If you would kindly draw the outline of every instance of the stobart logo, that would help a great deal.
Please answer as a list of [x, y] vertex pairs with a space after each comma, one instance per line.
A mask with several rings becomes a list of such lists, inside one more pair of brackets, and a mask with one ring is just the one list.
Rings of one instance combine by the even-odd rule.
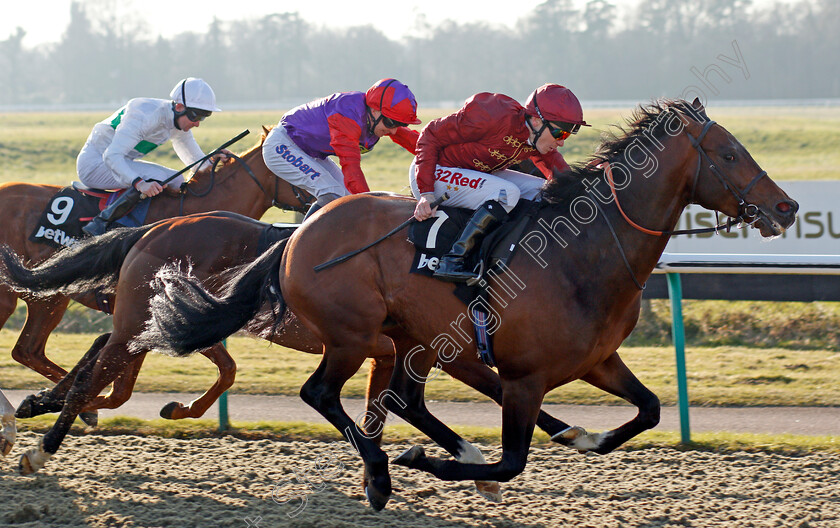
[[320, 172], [311, 167], [307, 164], [303, 162], [303, 156], [295, 156], [286, 144], [282, 144], [274, 148], [276, 152], [289, 163], [297, 168], [302, 172], [313, 180], [320, 176]]

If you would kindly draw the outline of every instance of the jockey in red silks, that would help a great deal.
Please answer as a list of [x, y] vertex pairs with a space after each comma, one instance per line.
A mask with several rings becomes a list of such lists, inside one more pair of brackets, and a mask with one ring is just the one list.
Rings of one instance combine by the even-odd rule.
[[415, 159], [409, 170], [409, 178], [413, 194], [418, 200], [414, 215], [419, 221], [429, 218], [433, 212], [429, 204], [446, 191], [450, 196], [446, 205], [474, 209], [474, 214], [447, 255], [442, 259], [435, 272], [435, 277], [454, 282], [467, 282], [478, 278], [476, 274], [464, 268], [464, 259], [471, 249], [490, 231], [505, 220], [520, 198], [536, 199], [545, 179], [511, 170], [507, 167], [527, 159], [532, 160], [546, 178], [551, 178], [553, 171], [564, 171], [570, 168], [557, 150], [571, 134], [576, 134], [581, 126], [589, 126], [583, 119], [583, 111], [577, 98], [568, 88], [555, 84], [546, 84], [533, 91], [524, 108], [517, 101], [503, 94], [479, 93], [470, 98], [459, 111], [428, 123], [418, 139]]
[[[267, 166], [277, 176], [305, 190], [316, 197], [316, 202], [307, 213], [304, 221], [317, 210], [338, 197], [370, 191], [361, 168], [361, 154], [370, 151], [382, 136], [387, 136], [414, 155], [419, 132], [407, 128], [407, 124], [419, 124], [415, 97], [408, 87], [395, 79], [386, 78], [379, 81], [365, 92], [348, 92], [336, 93], [297, 107], [284, 114], [279, 123], [268, 135], [263, 146], [263, 156]], [[337, 156], [341, 168], [327, 158], [328, 154]]]

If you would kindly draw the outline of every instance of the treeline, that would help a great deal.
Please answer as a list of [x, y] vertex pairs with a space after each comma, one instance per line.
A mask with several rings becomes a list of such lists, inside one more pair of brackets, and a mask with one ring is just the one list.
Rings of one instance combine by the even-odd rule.
[[550, 81], [568, 85], [584, 100], [626, 99], [642, 101], [661, 96], [695, 96], [726, 99], [840, 98], [840, 3], [835, 0], [806, 0], [755, 7], [747, 0], [640, 0], [631, 10], [621, 10], [606, 0], [591, 0], [578, 10], [572, 0], [548, 0], [517, 21], [514, 29], [466, 21], [446, 22], [433, 27], [420, 16], [410, 37], [392, 41], [374, 26], [329, 29], [301, 18], [297, 13], [279, 13], [248, 20], [216, 18], [205, 31], [190, 31], [150, 40], [145, 22], [117, 12], [113, 2], [92, 0], [71, 5], [71, 19], [59, 42], [27, 49], [21, 45], [26, 32], [21, 28], [0, 43], [0, 105], [100, 104], [121, 102], [136, 95], [165, 97], [173, 84], [186, 75], [201, 76], [211, 83], [222, 103], [282, 104], [347, 90], [363, 90], [380, 77], [396, 76], [412, 87], [422, 105], [450, 101], [456, 104], [477, 91], [500, 91], [522, 100], [538, 85]]

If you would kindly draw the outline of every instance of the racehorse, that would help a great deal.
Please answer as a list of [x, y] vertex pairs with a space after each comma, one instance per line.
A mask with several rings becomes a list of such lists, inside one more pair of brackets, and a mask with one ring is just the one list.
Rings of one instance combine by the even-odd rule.
[[[85, 409], [116, 408], [129, 398], [146, 351], [129, 355], [129, 346], [144, 327], [151, 290], [149, 284], [160, 267], [167, 262], [188, 266], [192, 273], [214, 290], [224, 284], [224, 270], [255, 259], [269, 225], [237, 214], [225, 212], [210, 212], [163, 220], [148, 226], [115, 230], [98, 237], [84, 239], [29, 270], [8, 247], [0, 246], [0, 259], [4, 264], [4, 278], [9, 285], [30, 295], [75, 295], [97, 289], [113, 291], [117, 300], [114, 316], [114, 331], [98, 338], [72, 371], [52, 389], [27, 398], [18, 409], [18, 417], [24, 418], [60, 410], [80, 371], [101, 356], [118, 356], [124, 368], [114, 382], [114, 387], [110, 395], [97, 397], [86, 404]], [[374, 353], [367, 393], [368, 404], [362, 427], [380, 437], [385, 418], [381, 401], [393, 368], [394, 346], [383, 334]], [[236, 366], [224, 347], [218, 343], [204, 352], [219, 368], [219, 378], [209, 391], [188, 405], [172, 402], [162, 409], [161, 417], [174, 419], [201, 416], [234, 381]], [[270, 304], [262, 307], [265, 316], [255, 320], [248, 331], [280, 345], [310, 353], [322, 353], [323, 345], [291, 313], [275, 333]], [[500, 383], [495, 373], [477, 360], [465, 357], [444, 366], [448, 373], [501, 403]], [[551, 434], [564, 430], [568, 425], [543, 413], [538, 424]], [[493, 489], [482, 485], [481, 491], [495, 498]], [[206, 233], [213, 233], [216, 243], [208, 243]], [[105, 387], [110, 380], [90, 380]]]
[[[709, 119], [699, 101], [661, 101], [638, 108], [623, 135], [605, 141], [592, 161], [556, 177], [544, 186], [534, 228], [522, 238], [520, 252], [501, 272], [484, 276], [491, 299], [496, 362], [502, 385], [502, 457], [491, 464], [431, 458], [417, 445], [396, 459], [394, 463], [429, 472], [443, 480], [509, 481], [524, 469], [535, 423], [544, 393], [578, 378], [633, 403], [640, 411], [632, 420], [615, 429], [594, 435], [576, 426], [554, 435], [578, 450], [605, 454], [659, 422], [659, 400], [626, 367], [616, 351], [638, 320], [642, 290], [684, 208], [691, 202], [749, 223], [765, 237], [777, 236], [793, 223], [798, 206], [766, 174], [731, 133]], [[424, 377], [440, 357], [475, 353], [475, 346], [462, 331], [450, 333], [465, 317], [463, 304], [451, 295], [453, 285], [409, 273], [414, 248], [401, 237], [392, 237], [346, 261], [317, 273], [314, 267], [377, 240], [381, 226], [396, 225], [413, 214], [414, 200], [358, 194], [331, 203], [292, 235], [285, 247], [275, 246], [235, 275], [220, 298], [207, 293], [199, 282], [172, 270], [159, 274], [148, 327], [138, 342], [161, 344], [164, 340], [175, 354], [211, 346], [246, 323], [261, 307], [265, 285], [278, 282], [277, 303], [285, 303], [325, 346], [321, 363], [301, 389], [301, 396], [349, 439], [362, 456], [368, 474], [366, 496], [374, 509], [384, 508], [392, 492], [387, 455], [357, 428], [339, 405], [340, 390], [384, 335], [403, 334], [426, 347], [398, 350], [389, 389], [399, 398], [399, 406], [388, 400], [387, 407], [453, 454], [464, 440], [429, 413], [423, 402]], [[81, 406], [68, 400], [60, 417], [41, 442], [43, 457], [54, 452]], [[94, 366], [91, 373], [114, 367], [103, 360]]]
[[[241, 155], [241, 163], [231, 159], [216, 172], [208, 169], [196, 173], [182, 192], [166, 191], [151, 201], [146, 218], [148, 223], [173, 216], [220, 209], [232, 211], [258, 219], [274, 205], [304, 212], [310, 196], [277, 177], [265, 166], [260, 149], [269, 129], [264, 128], [259, 143]], [[18, 339], [12, 350], [12, 358], [21, 363], [56, 383], [66, 374], [65, 370], [47, 358], [45, 353], [46, 341], [63, 316], [70, 300], [66, 295], [39, 297], [18, 294], [0, 283], [0, 328], [14, 312], [18, 297], [27, 304], [27, 317]], [[60, 190], [60, 186], [12, 182], [0, 184], [0, 243], [10, 247], [30, 264], [41, 262], [57, 251], [51, 247], [28, 239], [50, 199]], [[92, 309], [101, 309], [93, 292], [83, 292], [71, 298]]]

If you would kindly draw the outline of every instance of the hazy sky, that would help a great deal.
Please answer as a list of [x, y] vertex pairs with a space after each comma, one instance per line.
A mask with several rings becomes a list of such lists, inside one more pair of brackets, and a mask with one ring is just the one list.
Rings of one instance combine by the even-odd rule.
[[[119, 8], [121, 13], [136, 12], [147, 21], [153, 33], [171, 35], [191, 29], [203, 33], [214, 16], [223, 19], [239, 19], [255, 17], [273, 13], [297, 11], [304, 20], [332, 27], [372, 24], [392, 39], [398, 39], [410, 30], [418, 14], [425, 14], [429, 23], [436, 24], [446, 19], [460, 21], [483, 20], [494, 23], [512, 25], [516, 20], [529, 12], [544, 0], [519, 0], [514, 3], [498, 0], [480, 3], [470, 0], [331, 0], [306, 0], [298, 2], [271, 0], [196, 0], [189, 1], [152, 0], [118, 2], [131, 8]], [[68, 23], [71, 0], [3, 0], [3, 15], [0, 19], [0, 40], [7, 38], [19, 26], [27, 32], [23, 45], [30, 47], [43, 42], [54, 42], [59, 40]], [[83, 4], [102, 5], [101, 1], [87, 2]]]
[[[123, 15], [137, 15], [146, 20], [153, 37], [161, 34], [170, 36], [191, 29], [203, 34], [214, 17], [233, 20], [263, 16], [272, 13], [297, 11], [304, 20], [319, 25], [338, 27], [372, 24], [390, 38], [396, 40], [409, 33], [418, 15], [423, 14], [431, 25], [436, 25], [448, 18], [459, 22], [481, 21], [512, 26], [520, 18], [528, 14], [544, 0], [518, 0], [514, 2], [498, 0], [480, 2], [475, 0], [307, 0], [299, 2], [273, 0], [81, 0], [89, 9], [103, 5], [118, 6], [117, 12]], [[0, 40], [6, 39], [20, 26], [26, 31], [24, 46], [31, 47], [44, 42], [58, 42], [68, 25], [71, 0], [0, 0], [3, 10], [0, 20]], [[610, 0], [622, 13], [636, 4], [638, 0]], [[766, 6], [775, 2], [789, 3], [797, 0], [752, 0], [755, 6]], [[588, 0], [574, 0], [576, 7], [583, 8]]]

